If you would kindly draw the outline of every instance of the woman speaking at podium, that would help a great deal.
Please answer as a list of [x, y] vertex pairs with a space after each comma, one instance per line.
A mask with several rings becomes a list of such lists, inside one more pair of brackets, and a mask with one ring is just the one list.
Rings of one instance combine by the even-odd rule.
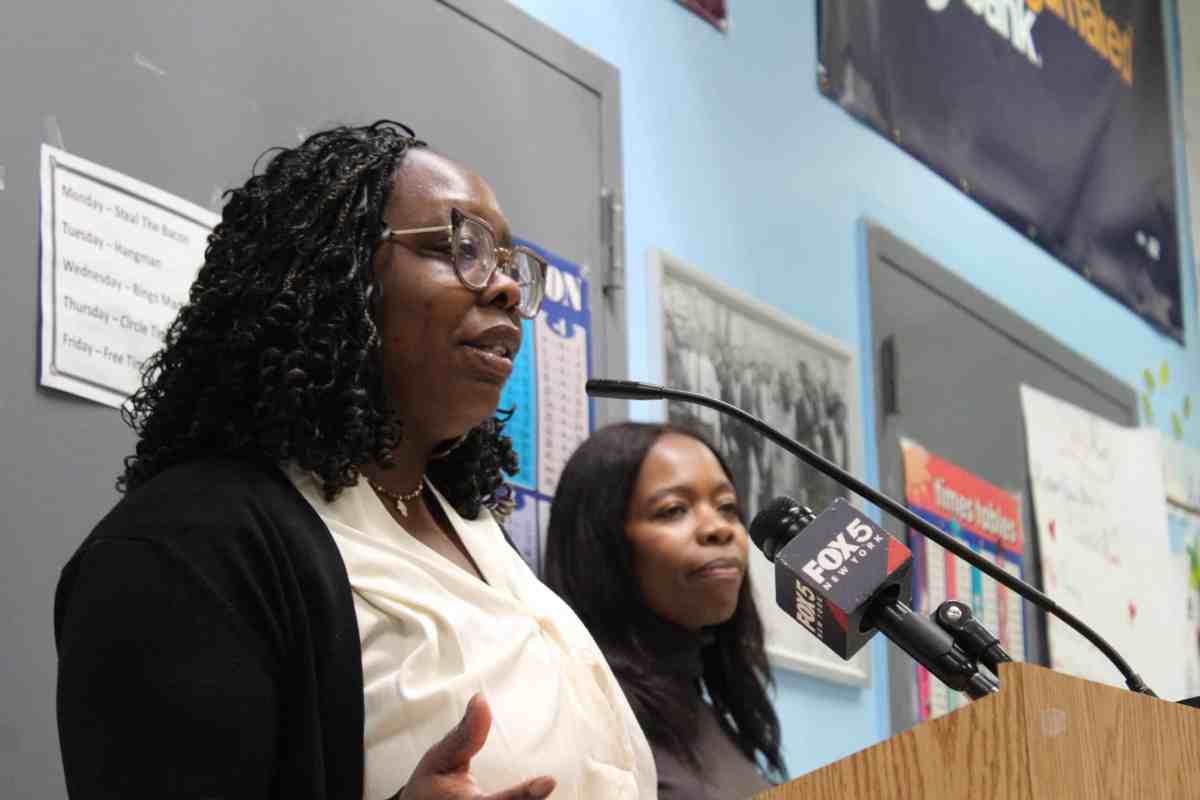
[[624, 423], [598, 430], [572, 455], [558, 483], [547, 533], [546, 581], [567, 601], [592, 632], [616, 674], [654, 750], [661, 800], [722, 800], [746, 797], [769, 786], [763, 774], [779, 780], [785, 776], [778, 721], [767, 692], [770, 679], [761, 626], [746, 575], [749, 541], [731, 472], [720, 455], [697, 435], [668, 425]]
[[476, 173], [427, 149], [402, 125], [383, 122], [320, 132], [294, 148], [274, 150], [262, 171], [230, 193], [191, 293], [125, 412], [139, 439], [117, 484], [125, 496], [89, 536], [63, 571], [56, 598], [59, 728], [67, 784], [72, 798], [277, 798], [281, 800], [417, 800], [461, 798], [652, 798], [656, 789], [652, 755], [628, 704], [592, 638], [568, 607], [530, 572], [496, 523], [510, 503], [502, 472], [515, 472], [515, 457], [495, 410], [521, 340], [521, 318], [535, 315], [542, 298], [546, 266], [535, 253], [512, 245], [509, 226], [490, 187]]

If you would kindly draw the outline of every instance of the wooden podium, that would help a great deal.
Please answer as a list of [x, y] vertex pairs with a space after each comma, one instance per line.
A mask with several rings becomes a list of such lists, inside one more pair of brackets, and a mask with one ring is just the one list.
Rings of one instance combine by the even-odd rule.
[[933, 720], [757, 796], [754, 800], [845, 800], [852, 798], [1023, 800], [1060, 800], [1064, 798], [1200, 798], [1200, 710], [1028, 665], [1015, 663], [1001, 665], [1001, 692]]

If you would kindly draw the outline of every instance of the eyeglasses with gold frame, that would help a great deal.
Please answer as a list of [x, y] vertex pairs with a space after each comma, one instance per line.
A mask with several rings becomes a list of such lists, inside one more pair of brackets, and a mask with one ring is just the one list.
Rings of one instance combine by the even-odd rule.
[[401, 230], [385, 229], [380, 240], [397, 241], [404, 236], [442, 233], [449, 235], [451, 260], [456, 276], [465, 287], [476, 292], [481, 292], [488, 286], [498, 268], [518, 284], [521, 295], [515, 310], [523, 317], [531, 319], [536, 316], [544, 297], [548, 263], [533, 250], [521, 245], [505, 247], [499, 245], [494, 230], [486, 221], [465, 213], [457, 208], [451, 208], [450, 225], [415, 228]]

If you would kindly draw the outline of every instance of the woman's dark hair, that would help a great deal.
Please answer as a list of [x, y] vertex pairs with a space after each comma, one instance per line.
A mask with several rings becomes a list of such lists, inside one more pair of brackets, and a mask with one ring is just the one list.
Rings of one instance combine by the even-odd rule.
[[[372, 260], [385, 226], [383, 215], [407, 150], [424, 145], [406, 125], [384, 120], [363, 127], [339, 127], [312, 135], [296, 147], [268, 150], [266, 164], [241, 187], [228, 191], [221, 221], [209, 237], [205, 258], [186, 303], [167, 330], [164, 346], [144, 365], [141, 386], [121, 413], [140, 438], [117, 483], [118, 491], [130, 492], [173, 465], [203, 456], [230, 455], [293, 463], [319, 477], [327, 500], [356, 483], [360, 464], [390, 466], [403, 426], [388, 409], [377, 333], [371, 314], [376, 291]], [[501, 434], [504, 415], [480, 424], [446, 458], [430, 463], [429, 477], [461, 514], [474, 519], [482, 506], [499, 507], [508, 497], [501, 470], [514, 474], [517, 462], [509, 439]]]
[[[735, 479], [720, 453], [698, 433], [667, 424], [621, 423], [597, 431], [571, 456], [558, 482], [548, 523], [545, 581], [571, 606], [601, 646], [649, 740], [694, 766], [701, 766], [694, 748], [695, 715], [700, 710], [695, 687], [654, 667], [660, 655], [654, 646], [665, 625], [646, 605], [633, 569], [633, 548], [625, 531], [629, 506], [643, 461], [654, 443], [666, 433], [677, 433], [697, 439], [712, 451], [731, 482]], [[769, 774], [781, 780], [786, 772], [780, 749], [780, 725], [766, 689], [773, 683], [765, 654], [762, 627], [747, 579], [742, 583], [734, 616], [711, 629], [715, 640], [701, 650], [703, 682], [721, 725], [747, 757], [765, 764]]]

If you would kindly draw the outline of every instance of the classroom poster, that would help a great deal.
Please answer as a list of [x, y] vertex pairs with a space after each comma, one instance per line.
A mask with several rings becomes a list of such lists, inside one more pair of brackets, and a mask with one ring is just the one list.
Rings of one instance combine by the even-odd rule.
[[165, 331], [187, 299], [188, 291], [203, 261], [208, 234], [219, 220], [218, 215], [143, 182], [48, 145], [41, 146], [41, 311], [40, 384], [117, 408], [139, 387], [142, 363], [162, 346]]
[[[1169, 586], [1172, 571], [1162, 468], [1161, 450], [1157, 430], [1123, 427], [1028, 386], [1021, 387], [1029, 470], [1045, 593], [1107, 640], [1153, 690], [1166, 697], [1177, 684], [1182, 657], [1176, 625], [1163, 623], [1173, 618]], [[1124, 687], [1125, 681], [1114, 665], [1080, 634], [1055, 617], [1047, 615], [1047, 633], [1051, 668], [1091, 680]]]
[[516, 507], [504, 526], [530, 567], [540, 574], [550, 503], [563, 468], [572, 453], [588, 436], [593, 425], [591, 405], [584, 388], [590, 373], [591, 322], [587, 283], [577, 266], [530, 242], [517, 242], [537, 250], [549, 263], [545, 300], [536, 319], [523, 321], [523, 345], [514, 363], [514, 370], [501, 395], [499, 409], [513, 411], [504, 432], [511, 437], [518, 458], [519, 472], [509, 480], [514, 488]]
[[[1018, 578], [1024, 578], [1024, 545], [1020, 497], [932, 453], [913, 440], [901, 438], [907, 503], [910, 510]], [[913, 608], [927, 616], [946, 600], [958, 600], [970, 606], [977, 619], [1000, 640], [1001, 645], [1015, 661], [1025, 660], [1025, 614], [1023, 598], [916, 532], [909, 531], [909, 545], [914, 557], [914, 581]], [[938, 717], [967, 702], [967, 697], [943, 685], [923, 667], [917, 666], [918, 717], [922, 720]]]

